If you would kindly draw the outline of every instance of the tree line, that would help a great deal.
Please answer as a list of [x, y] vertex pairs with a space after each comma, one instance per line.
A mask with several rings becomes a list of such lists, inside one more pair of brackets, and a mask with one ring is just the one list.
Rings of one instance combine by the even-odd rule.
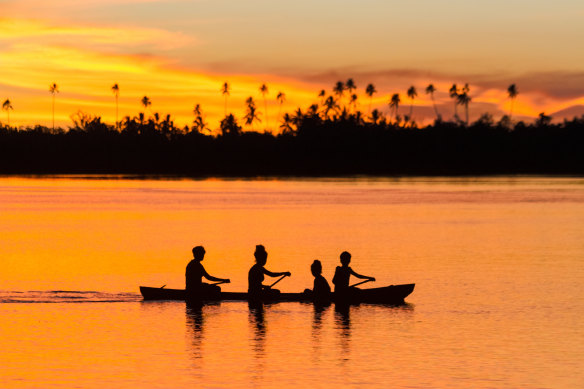
[[[120, 89], [118, 83], [111, 87], [116, 103], [116, 121], [114, 125], [106, 123], [100, 117], [79, 111], [71, 116], [73, 125], [67, 129], [39, 125], [18, 129], [6, 124], [0, 125], [0, 174], [52, 173], [143, 174], [171, 174], [194, 176], [224, 175], [245, 176], [270, 175], [347, 175], [360, 174], [385, 175], [532, 174], [584, 174], [584, 116], [553, 125], [550, 117], [542, 113], [534, 123], [512, 120], [513, 103], [518, 93], [514, 83], [508, 87], [511, 111], [498, 120], [486, 113], [473, 123], [469, 123], [468, 110], [472, 100], [468, 83], [459, 88], [455, 83], [448, 92], [454, 103], [452, 120], [444, 121], [434, 102], [435, 87], [430, 83], [424, 90], [431, 97], [436, 117], [433, 123], [423, 127], [416, 124], [414, 106], [418, 92], [413, 85], [406, 94], [410, 104], [405, 113], [399, 111], [402, 98], [398, 92], [388, 98], [389, 116], [372, 107], [372, 98], [377, 92], [373, 84], [366, 85], [365, 94], [369, 99], [367, 113], [358, 109], [355, 82], [350, 80], [335, 83], [330, 94], [322, 89], [317, 95], [318, 101], [305, 108], [282, 114], [281, 109], [286, 95], [279, 91], [278, 133], [257, 131], [255, 125], [261, 122], [262, 113], [251, 95], [246, 101], [246, 112], [243, 118], [238, 118], [227, 109], [231, 86], [226, 82], [220, 90], [225, 100], [224, 116], [216, 133], [210, 130], [200, 104], [194, 105], [192, 125], [178, 127], [170, 115], [147, 114], [153, 102], [145, 95], [140, 101], [145, 111], [118, 121], [117, 103]], [[267, 84], [262, 84], [259, 89], [264, 99], [263, 116], [267, 119]], [[49, 88], [54, 103], [58, 87], [55, 83]], [[8, 100], [2, 105], [9, 115], [12, 103]], [[459, 116], [458, 107], [464, 108], [464, 120]]]

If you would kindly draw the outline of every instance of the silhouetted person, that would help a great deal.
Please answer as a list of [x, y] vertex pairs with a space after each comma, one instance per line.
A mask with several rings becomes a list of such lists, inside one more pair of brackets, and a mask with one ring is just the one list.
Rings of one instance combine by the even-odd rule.
[[265, 274], [271, 277], [290, 276], [291, 272], [272, 272], [264, 268], [264, 267], [267, 262], [267, 258], [268, 254], [263, 245], [256, 245], [256, 249], [254, 255], [256, 263], [250, 268], [248, 275], [248, 294], [250, 299], [257, 300], [279, 293], [279, 291], [271, 288], [262, 284]]
[[333, 283], [335, 287], [334, 291], [335, 295], [342, 298], [347, 297], [349, 290], [349, 281], [351, 275], [361, 279], [367, 279], [375, 282], [375, 278], [358, 274], [349, 267], [349, 264], [351, 260], [351, 254], [345, 250], [340, 256], [340, 259], [342, 266], [337, 266], [335, 272], [333, 279]]
[[186, 268], [185, 276], [187, 301], [195, 301], [210, 297], [219, 298], [221, 290], [219, 286], [201, 282], [203, 277], [211, 281], [230, 283], [230, 279], [225, 279], [214, 277], [208, 274], [201, 263], [203, 260], [206, 252], [203, 246], [195, 246], [192, 251], [194, 258], [189, 263]]
[[314, 282], [312, 291], [308, 289], [304, 292], [310, 294], [314, 302], [317, 303], [324, 304], [330, 302], [331, 298], [331, 289], [326, 279], [322, 275], [322, 263], [318, 260], [314, 260], [311, 266], [311, 272], [314, 277]]

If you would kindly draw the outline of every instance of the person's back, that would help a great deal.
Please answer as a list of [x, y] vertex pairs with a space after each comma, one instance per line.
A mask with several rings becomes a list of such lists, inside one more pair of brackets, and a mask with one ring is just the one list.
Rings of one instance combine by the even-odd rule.
[[278, 294], [279, 291], [268, 286], [264, 286], [262, 283], [264, 280], [264, 275], [267, 275], [271, 277], [286, 276], [291, 276], [290, 272], [272, 272], [264, 268], [266, 264], [268, 255], [263, 245], [256, 245], [256, 249], [254, 253], [256, 263], [251, 267], [248, 276], [248, 294], [250, 299], [260, 299], [266, 296], [266, 294], [271, 295]]
[[349, 288], [349, 283], [350, 277], [352, 270], [349, 266], [344, 265], [342, 266], [337, 266], [335, 272], [333, 279], [333, 283], [335, 287], [334, 292], [343, 291]]
[[331, 290], [329, 285], [326, 279], [322, 275], [322, 263], [318, 260], [314, 260], [311, 266], [311, 272], [314, 277], [314, 280], [312, 292], [311, 291], [313, 301], [321, 303], [330, 302], [331, 296]]
[[331, 289], [327, 281], [323, 276], [319, 274], [319, 275], [315, 277], [313, 287], [313, 293], [315, 297], [322, 300], [323, 299], [330, 299]]
[[256, 294], [261, 293], [263, 288], [262, 283], [264, 279], [264, 271], [263, 266], [259, 263], [255, 263], [250, 269], [248, 275], [248, 293], [252, 294]]
[[[375, 282], [375, 278], [362, 275], [357, 273], [353, 271], [349, 264], [351, 260], [351, 254], [345, 250], [340, 256], [340, 259], [342, 266], [338, 266], [335, 271], [335, 274], [333, 278], [333, 282], [335, 286], [335, 294], [339, 295], [343, 298], [344, 294], [349, 293], [349, 283], [351, 275], [361, 279], [367, 279]], [[350, 288], [353, 290], [358, 290], [354, 289]]]
[[193, 293], [201, 289], [202, 282], [202, 278], [204, 273], [204, 269], [200, 261], [193, 259], [188, 264], [186, 268], [185, 275], [185, 288], [188, 293]]
[[212, 276], [207, 273], [201, 262], [204, 260], [205, 254], [205, 250], [203, 246], [197, 246], [192, 249], [193, 259], [188, 264], [185, 271], [185, 284], [186, 300], [198, 300], [211, 297], [219, 299], [221, 290], [218, 285], [212, 285], [202, 282], [202, 278], [204, 277], [209, 280], [221, 283], [227, 283], [231, 281], [228, 279], [224, 279]]

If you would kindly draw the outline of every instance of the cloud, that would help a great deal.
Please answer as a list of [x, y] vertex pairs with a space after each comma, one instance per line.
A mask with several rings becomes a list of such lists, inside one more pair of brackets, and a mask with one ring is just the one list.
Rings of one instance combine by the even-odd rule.
[[27, 42], [31, 44], [44, 45], [67, 45], [83, 47], [92, 46], [115, 48], [125, 48], [148, 47], [152, 49], [165, 50], [174, 49], [194, 43], [194, 39], [184, 34], [149, 28], [125, 28], [102, 26], [89, 26], [49, 24], [38, 20], [16, 19], [1, 18], [0, 23], [0, 42], [4, 41], [11, 45]]
[[447, 85], [468, 83], [482, 90], [495, 89], [505, 89], [513, 83], [519, 86], [520, 90], [526, 93], [541, 93], [547, 96], [560, 99], [572, 99], [584, 96], [584, 72], [551, 71], [545, 72], [531, 72], [522, 74], [482, 73], [449, 73], [418, 69], [394, 69], [371, 71], [364, 71], [349, 68], [302, 75], [301, 78], [309, 82], [332, 85], [337, 81], [351, 77], [364, 83], [373, 83], [383, 88], [403, 89], [409, 85], [425, 82], [439, 83]]
[[502, 85], [508, 85], [515, 83], [520, 88], [520, 92], [525, 93], [541, 93], [549, 97], [560, 99], [574, 99], [584, 96], [584, 72], [554, 71], [556, 72], [535, 72], [512, 76], [489, 76], [477, 77], [477, 84], [483, 87], [488, 88], [500, 87]]

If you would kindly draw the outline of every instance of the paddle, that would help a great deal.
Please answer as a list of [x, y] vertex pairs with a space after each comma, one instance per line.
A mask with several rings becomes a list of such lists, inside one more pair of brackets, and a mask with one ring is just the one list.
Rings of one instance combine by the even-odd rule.
[[166, 286], [166, 285], [166, 284], [161, 287], [159, 288], [162, 289]]
[[212, 285], [218, 285], [229, 282], [227, 281], [223, 280], [225, 281], [221, 281], [211, 284]]
[[268, 287], [271, 288], [276, 284], [286, 277], [288, 276], [286, 275], [284, 275]]
[[367, 279], [367, 280], [360, 282], [350, 286], [348, 287], [352, 288], [357, 286], [374, 280], [370, 279]]

